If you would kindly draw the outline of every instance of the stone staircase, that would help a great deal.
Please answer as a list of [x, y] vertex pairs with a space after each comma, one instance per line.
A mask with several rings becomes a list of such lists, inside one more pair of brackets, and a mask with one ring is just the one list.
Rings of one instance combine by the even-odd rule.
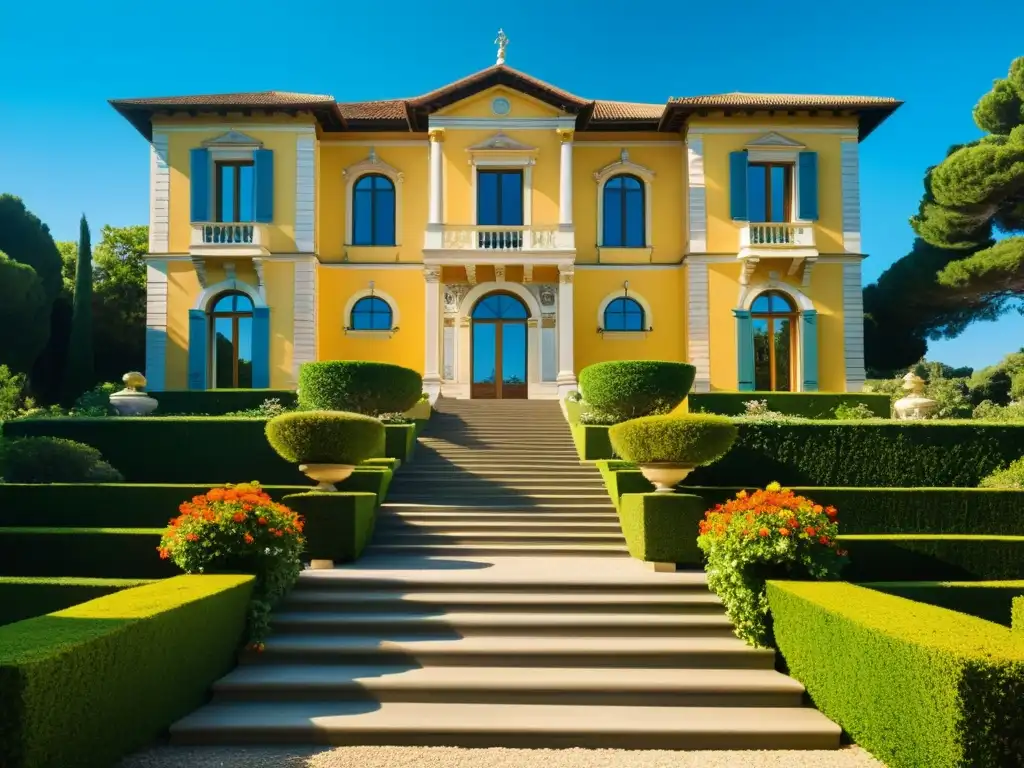
[[274, 631], [263, 653], [244, 655], [238, 668], [214, 685], [212, 702], [171, 727], [172, 741], [181, 744], [333, 744], [684, 749], [831, 749], [839, 746], [840, 729], [806, 703], [803, 686], [775, 670], [774, 652], [749, 648], [735, 637], [718, 598], [708, 590], [703, 572], [655, 574], [627, 557], [614, 509], [595, 469], [580, 466], [556, 402], [441, 401], [413, 461], [398, 474], [367, 554], [355, 565], [324, 571], [307, 571], [274, 615]]

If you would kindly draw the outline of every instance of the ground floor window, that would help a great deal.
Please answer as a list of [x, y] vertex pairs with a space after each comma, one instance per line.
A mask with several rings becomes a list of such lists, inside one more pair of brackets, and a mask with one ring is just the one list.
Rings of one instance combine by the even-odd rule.
[[788, 298], [779, 292], [770, 291], [757, 296], [751, 308], [754, 343], [754, 388], [758, 391], [795, 391], [795, 347], [794, 338], [797, 312]]
[[210, 345], [212, 380], [212, 388], [253, 388], [252, 356], [253, 302], [246, 294], [232, 292], [219, 295], [214, 301], [210, 313]]

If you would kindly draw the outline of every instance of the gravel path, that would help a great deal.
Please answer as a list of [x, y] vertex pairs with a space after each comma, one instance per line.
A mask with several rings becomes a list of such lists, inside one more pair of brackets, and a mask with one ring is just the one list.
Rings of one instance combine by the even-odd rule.
[[850, 747], [835, 751], [725, 751], [681, 752], [663, 751], [471, 749], [402, 747], [347, 747], [332, 749], [185, 748], [164, 746], [137, 754], [123, 761], [119, 768], [351, 768], [355, 765], [359, 768], [863, 768], [884, 766], [858, 747]]

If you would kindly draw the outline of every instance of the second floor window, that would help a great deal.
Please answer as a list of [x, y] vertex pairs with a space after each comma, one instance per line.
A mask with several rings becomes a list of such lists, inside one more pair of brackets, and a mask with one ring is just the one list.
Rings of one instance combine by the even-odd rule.
[[250, 222], [254, 220], [254, 167], [252, 161], [224, 161], [216, 163], [216, 222]]
[[640, 331], [645, 330], [644, 325], [645, 314], [642, 307], [636, 300], [626, 297], [613, 299], [607, 306], [604, 313], [604, 331]]
[[353, 307], [350, 320], [350, 330], [392, 330], [393, 315], [390, 305], [379, 297], [370, 296], [359, 299]]
[[394, 245], [396, 241], [396, 200], [394, 183], [388, 178], [379, 174], [369, 174], [363, 176], [355, 183], [353, 195], [353, 245], [379, 246]]
[[792, 221], [792, 191], [793, 165], [785, 163], [751, 163], [748, 167], [748, 211], [749, 221], [757, 223], [784, 222]]
[[610, 247], [645, 247], [645, 203], [643, 182], [633, 175], [619, 175], [607, 180], [603, 190], [603, 245]]

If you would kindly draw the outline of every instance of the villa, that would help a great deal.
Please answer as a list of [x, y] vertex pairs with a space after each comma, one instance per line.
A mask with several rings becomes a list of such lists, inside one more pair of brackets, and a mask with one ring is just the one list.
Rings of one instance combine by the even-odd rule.
[[331, 96], [277, 91], [115, 100], [110, 103], [151, 143], [146, 375], [151, 389], [293, 388], [302, 362], [342, 358], [393, 362], [420, 370], [431, 398], [556, 398], [575, 388], [579, 369], [609, 359], [687, 360], [697, 367], [694, 390], [860, 391], [864, 378], [858, 145], [901, 104], [889, 98], [743, 93], [674, 97], [656, 105], [580, 97], [506, 65], [503, 35], [496, 64], [416, 98], [344, 103]]

